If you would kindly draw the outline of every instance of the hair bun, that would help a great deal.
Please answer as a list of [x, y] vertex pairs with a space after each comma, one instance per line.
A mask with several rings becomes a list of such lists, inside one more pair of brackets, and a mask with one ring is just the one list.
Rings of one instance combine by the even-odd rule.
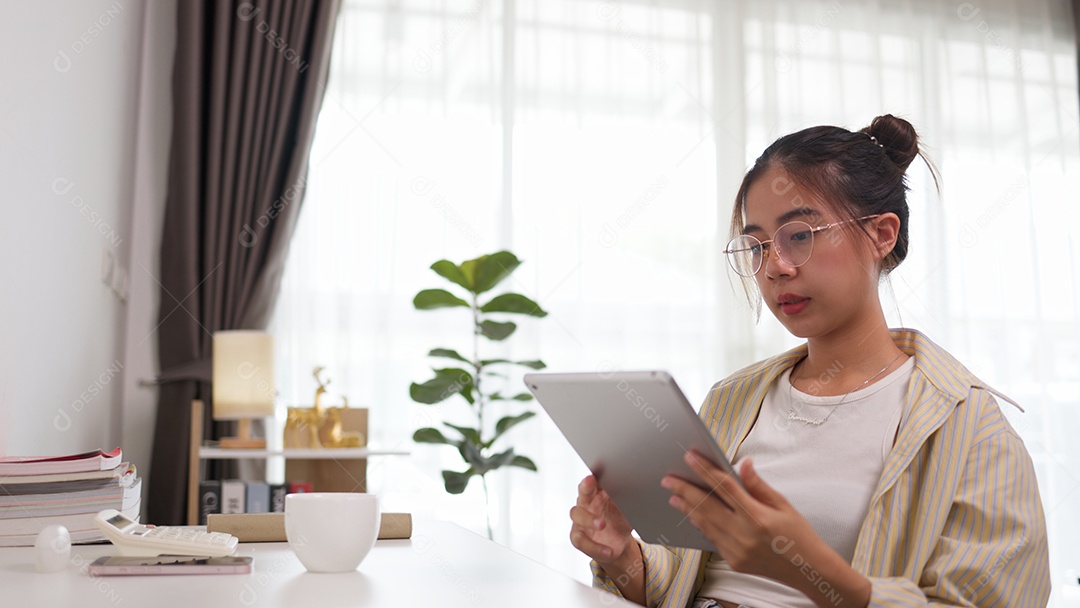
[[899, 167], [901, 171], [906, 171], [909, 166], [919, 153], [918, 136], [913, 126], [907, 121], [889, 114], [875, 117], [869, 126], [860, 131], [874, 137], [883, 148], [893, 163]]

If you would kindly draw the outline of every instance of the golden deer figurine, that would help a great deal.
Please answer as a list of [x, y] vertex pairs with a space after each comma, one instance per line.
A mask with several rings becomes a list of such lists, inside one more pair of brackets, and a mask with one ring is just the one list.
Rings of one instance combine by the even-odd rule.
[[325, 367], [319, 366], [314, 368], [313, 375], [317, 383], [313, 408], [289, 407], [284, 434], [285, 448], [303, 448], [316, 449], [321, 448], [362, 447], [366, 444], [361, 433], [343, 431], [342, 412], [348, 405], [347, 398], [343, 397], [344, 406], [324, 408], [321, 400], [326, 393], [330, 380], [323, 381], [320, 376]]
[[343, 431], [342, 412], [348, 408], [348, 398], [343, 396], [343, 406], [339, 407], [332, 407], [327, 410], [328, 423], [323, 430], [325, 431], [320, 437], [323, 443], [327, 447], [335, 447], [339, 448], [352, 447], [363, 447], [365, 444], [364, 439], [359, 432], [349, 432]]

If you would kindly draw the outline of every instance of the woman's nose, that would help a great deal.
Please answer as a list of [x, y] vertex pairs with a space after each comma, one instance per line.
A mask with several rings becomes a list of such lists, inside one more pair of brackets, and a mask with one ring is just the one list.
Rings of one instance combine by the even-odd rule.
[[763, 269], [767, 278], [774, 279], [778, 278], [782, 276], [788, 277], [796, 272], [796, 267], [787, 262], [784, 258], [783, 254], [774, 247], [770, 247], [765, 252], [765, 256]]

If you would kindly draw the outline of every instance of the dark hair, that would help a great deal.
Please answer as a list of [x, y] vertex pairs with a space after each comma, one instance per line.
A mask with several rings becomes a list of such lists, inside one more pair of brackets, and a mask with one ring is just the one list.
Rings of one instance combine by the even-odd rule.
[[[746, 196], [752, 184], [768, 170], [774, 167], [781, 168], [793, 182], [816, 197], [836, 214], [838, 221], [849, 220], [872, 214], [895, 213], [899, 218], [900, 224], [895, 248], [883, 259], [883, 272], [888, 273], [906, 258], [909, 244], [906, 170], [917, 156], [923, 156], [937, 185], [938, 181], [936, 170], [920, 150], [916, 131], [908, 121], [887, 114], [873, 119], [871, 125], [856, 132], [833, 126], [811, 127], [779, 138], [764, 151], [744, 177], [736, 198], [732, 218], [732, 236], [740, 234], [744, 228]], [[859, 223], [848, 224], [849, 230], [858, 230]]]

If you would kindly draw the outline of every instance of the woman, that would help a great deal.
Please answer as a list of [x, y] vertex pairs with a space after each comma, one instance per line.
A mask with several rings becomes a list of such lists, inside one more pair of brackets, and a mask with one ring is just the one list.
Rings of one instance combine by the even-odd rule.
[[768, 147], [742, 181], [733, 212], [733, 238], [725, 252], [733, 268], [787, 330], [807, 344], [744, 369], [714, 386], [699, 413], [736, 466], [744, 485], [690, 453], [686, 457], [699, 479], [664, 478], [662, 485], [672, 492], [671, 502], [718, 547], [715, 553], [645, 544], [632, 537], [630, 526], [592, 475], [582, 480], [572, 516], [571, 543], [592, 558], [596, 584], [642, 605], [671, 607], [910, 606], [1045, 606], [1050, 592], [1045, 522], [1032, 463], [1023, 443], [1004, 418], [995, 397], [1009, 401], [989, 388], [940, 347], [915, 330], [889, 330], [878, 295], [879, 280], [903, 261], [908, 249], [907, 167], [920, 154], [916, 132], [907, 121], [886, 114], [858, 133], [835, 127], [814, 127], [781, 138]]

